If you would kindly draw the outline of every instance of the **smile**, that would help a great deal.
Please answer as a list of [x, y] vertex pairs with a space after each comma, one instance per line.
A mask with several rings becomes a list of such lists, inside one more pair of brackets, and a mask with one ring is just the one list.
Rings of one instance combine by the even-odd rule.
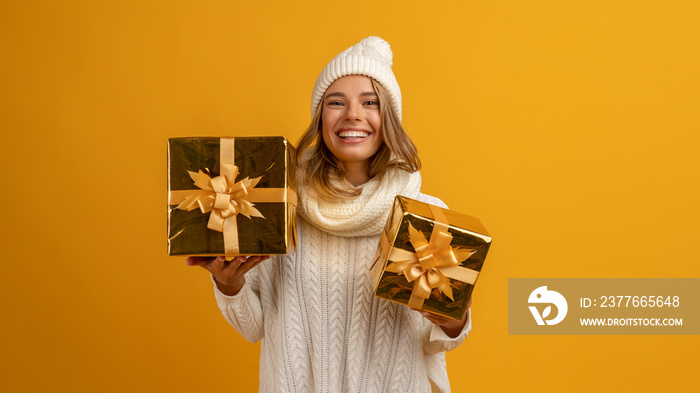
[[339, 137], [344, 139], [349, 138], [365, 138], [369, 136], [370, 134], [369, 132], [352, 130], [353, 131], [339, 131], [337, 134]]

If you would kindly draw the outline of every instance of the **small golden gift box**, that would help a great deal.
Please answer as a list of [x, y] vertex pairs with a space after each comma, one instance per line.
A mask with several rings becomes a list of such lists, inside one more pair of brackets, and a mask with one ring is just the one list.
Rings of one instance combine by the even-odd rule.
[[479, 220], [473, 217], [401, 196], [397, 196], [385, 229], [382, 233], [380, 243], [375, 260], [371, 269], [375, 296], [456, 320], [462, 319], [491, 243], [491, 238]]
[[189, 256], [240, 255], [286, 254], [295, 243], [296, 194], [294, 173], [295, 149], [284, 137], [252, 137], [220, 138], [192, 137], [188, 138], [172, 138], [168, 140], [168, 254]]

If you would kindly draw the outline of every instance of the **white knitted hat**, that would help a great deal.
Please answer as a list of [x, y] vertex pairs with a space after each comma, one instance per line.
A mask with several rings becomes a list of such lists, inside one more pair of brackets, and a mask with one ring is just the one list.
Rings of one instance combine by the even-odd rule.
[[312, 95], [311, 111], [312, 119], [316, 112], [326, 90], [335, 80], [347, 75], [363, 75], [373, 78], [378, 82], [388, 91], [392, 105], [399, 119], [402, 119], [402, 102], [400, 89], [391, 67], [393, 63], [393, 55], [389, 43], [379, 37], [371, 36], [363, 39], [357, 44], [349, 48], [338, 55], [327, 64], [316, 80]]

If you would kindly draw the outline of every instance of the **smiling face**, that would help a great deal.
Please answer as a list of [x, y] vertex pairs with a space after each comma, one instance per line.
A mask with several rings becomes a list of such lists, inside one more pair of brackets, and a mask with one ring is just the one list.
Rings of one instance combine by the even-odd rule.
[[346, 177], [350, 171], [363, 171], [369, 176], [370, 158], [378, 151], [382, 144], [381, 123], [378, 96], [369, 77], [358, 75], [349, 75], [337, 79], [329, 86], [324, 95], [322, 106], [322, 133], [324, 143], [336, 158], [338, 163], [346, 172]]

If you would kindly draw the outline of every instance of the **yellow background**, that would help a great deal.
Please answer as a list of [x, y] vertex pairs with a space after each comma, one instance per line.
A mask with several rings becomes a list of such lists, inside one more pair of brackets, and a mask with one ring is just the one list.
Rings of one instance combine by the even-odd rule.
[[687, 390], [697, 386], [698, 336], [507, 336], [507, 277], [699, 277], [700, 167], [698, 5], [693, 1], [580, 0], [307, 2], [201, 1], [157, 1], [3, 1], [0, 5], [0, 112], [2, 172], [2, 235], [0, 389], [10, 392], [69, 391], [255, 391], [259, 345], [246, 343], [219, 315], [206, 271], [186, 267], [182, 258], [166, 257], [165, 208], [166, 138], [178, 136], [284, 135], [295, 142], [309, 121], [310, 92], [318, 72], [335, 54], [371, 34], [388, 39], [394, 51], [395, 71], [403, 92], [404, 122], [423, 159], [424, 192], [441, 197], [452, 209], [482, 218], [495, 240], [474, 297], [472, 334], [461, 347], [447, 356], [454, 391], [618, 391]]

